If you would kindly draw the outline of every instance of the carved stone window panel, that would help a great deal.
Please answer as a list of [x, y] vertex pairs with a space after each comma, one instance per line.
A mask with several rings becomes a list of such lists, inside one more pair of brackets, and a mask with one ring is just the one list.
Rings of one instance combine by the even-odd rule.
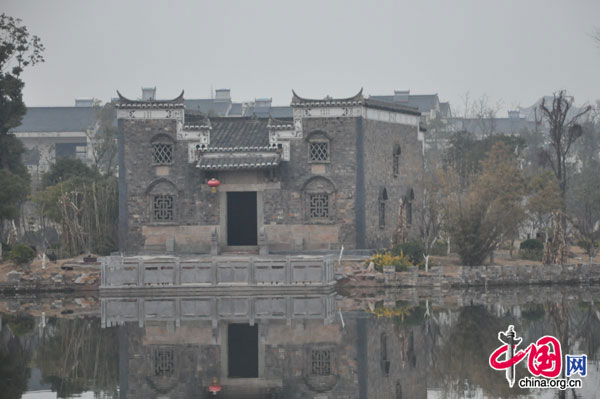
[[320, 194], [309, 194], [309, 216], [311, 220], [320, 219], [329, 219], [329, 195], [325, 193]]
[[334, 388], [338, 381], [338, 369], [336, 363], [336, 353], [335, 346], [327, 344], [320, 344], [305, 349], [304, 368], [303, 374], [306, 384], [313, 390], [319, 392], [325, 392]]
[[332, 351], [328, 349], [312, 349], [311, 352], [311, 374], [319, 376], [329, 376], [332, 371]]
[[161, 224], [175, 223], [178, 219], [178, 199], [180, 198], [180, 194], [173, 182], [165, 178], [161, 178], [152, 182], [146, 189], [146, 195], [148, 207], [147, 210], [149, 214], [148, 218], [150, 222]]
[[173, 375], [175, 370], [174, 351], [171, 349], [158, 348], [154, 350], [152, 359], [154, 372], [155, 376], [162, 377], [169, 377]]
[[164, 194], [153, 195], [153, 217], [154, 221], [159, 222], [169, 222], [174, 220], [174, 198], [172, 195]]
[[305, 213], [305, 220], [309, 223], [332, 223], [335, 219], [335, 188], [332, 182], [327, 178], [320, 176], [315, 176], [306, 181], [302, 189], [304, 201]]

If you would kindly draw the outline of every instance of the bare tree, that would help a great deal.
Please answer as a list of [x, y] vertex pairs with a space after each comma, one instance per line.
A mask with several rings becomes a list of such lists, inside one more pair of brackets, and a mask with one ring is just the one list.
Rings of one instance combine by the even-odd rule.
[[566, 91], [562, 90], [553, 94], [553, 99], [551, 104], [547, 103], [545, 97], [539, 106], [543, 116], [547, 120], [549, 127], [549, 135], [550, 143], [549, 147], [543, 148], [541, 152], [542, 161], [546, 164], [550, 166], [555, 176], [559, 183], [563, 199], [567, 189], [567, 161], [570, 150], [573, 144], [583, 133], [583, 129], [578, 123], [581, 118], [590, 111], [591, 107], [587, 106], [576, 112], [572, 113], [573, 103], [573, 97], [567, 96]]
[[425, 260], [425, 271], [428, 271], [429, 261], [430, 255], [433, 247], [436, 242], [441, 236], [443, 216], [442, 205], [443, 197], [441, 187], [442, 183], [439, 175], [442, 171], [434, 170], [426, 170], [422, 200], [421, 213], [421, 222], [419, 225], [421, 239], [423, 242], [423, 256]]

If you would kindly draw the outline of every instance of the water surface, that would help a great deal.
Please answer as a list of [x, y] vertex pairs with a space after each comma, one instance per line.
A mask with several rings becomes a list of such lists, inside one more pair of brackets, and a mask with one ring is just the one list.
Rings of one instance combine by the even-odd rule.
[[[0, 299], [0, 398], [209, 398], [572, 398], [585, 399], [600, 398], [600, 288], [537, 287], [533, 288], [448, 291], [426, 290], [359, 291], [310, 296], [288, 295], [268, 296], [103, 298], [41, 297]], [[513, 324], [518, 336], [523, 337], [523, 348], [544, 335], [554, 335], [561, 343], [563, 354], [587, 354], [587, 376], [582, 378], [583, 388], [566, 390], [510, 388], [503, 372], [491, 369], [488, 364], [489, 355], [501, 344], [497, 333], [506, 329]], [[530, 375], [524, 364], [516, 366], [516, 380]], [[212, 384], [223, 388], [216, 397], [209, 393]]]

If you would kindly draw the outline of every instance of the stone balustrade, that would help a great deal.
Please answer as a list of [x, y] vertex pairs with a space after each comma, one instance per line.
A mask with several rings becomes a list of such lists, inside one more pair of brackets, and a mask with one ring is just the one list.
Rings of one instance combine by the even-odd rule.
[[132, 257], [110, 256], [102, 259], [101, 290], [129, 290], [182, 288], [195, 289], [258, 289], [331, 288], [335, 285], [334, 270], [334, 260], [332, 256], [264, 256], [260, 257], [242, 256], [206, 256], [194, 258], [166, 257]]
[[211, 321], [215, 328], [219, 321], [246, 323], [263, 322], [269, 320], [286, 320], [288, 324], [294, 319], [316, 319], [323, 320], [325, 324], [331, 323], [335, 318], [335, 302], [334, 294], [287, 295], [251, 296], [253, 295], [237, 296], [150, 297], [130, 297], [126, 298], [112, 297], [101, 297], [101, 315], [103, 327], [121, 324], [125, 322], [137, 322], [141, 328], [148, 321], [173, 322], [178, 326], [181, 322], [194, 321]]

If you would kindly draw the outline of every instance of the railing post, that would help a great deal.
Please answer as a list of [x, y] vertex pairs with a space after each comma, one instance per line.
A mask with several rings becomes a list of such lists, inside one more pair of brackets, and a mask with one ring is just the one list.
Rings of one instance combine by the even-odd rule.
[[144, 285], [144, 262], [142, 258], [140, 258], [142, 257], [138, 258], [138, 281], [137, 285], [140, 287], [143, 287]]
[[214, 257], [212, 257], [211, 276], [211, 281], [213, 286], [216, 286], [218, 283], [218, 270], [217, 272], [218, 264], [217, 259]]
[[285, 284], [291, 284], [292, 280], [292, 276], [291, 261], [290, 256], [286, 256], [285, 273]]
[[139, 298], [137, 301], [138, 307], [138, 325], [140, 328], [144, 326], [145, 313], [144, 304], [144, 300], [143, 298]]
[[249, 285], [254, 285], [255, 283], [255, 261], [254, 257], [250, 257], [250, 262], [249, 266], [250, 268], [248, 278], [249, 281], [248, 282]]
[[106, 257], [102, 259], [101, 264], [101, 287], [105, 287], [106, 285], [106, 259], [107, 259]]
[[181, 286], [181, 265], [180, 258], [178, 257], [176, 258], [175, 259], [175, 285], [180, 286]]

